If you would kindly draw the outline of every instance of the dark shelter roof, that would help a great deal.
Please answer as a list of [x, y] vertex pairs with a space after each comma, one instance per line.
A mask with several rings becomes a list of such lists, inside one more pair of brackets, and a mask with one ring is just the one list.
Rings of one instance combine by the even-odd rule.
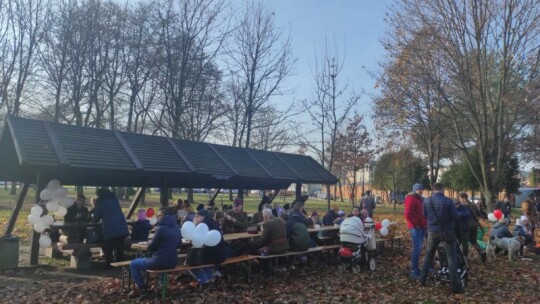
[[292, 183], [336, 184], [337, 180], [333, 175], [309, 156], [264, 151], [198, 142], [100, 129], [74, 126], [24, 118], [9, 117], [0, 135], [0, 180], [20, 181], [34, 183], [39, 172], [40, 180], [45, 182], [55, 177], [63, 183], [73, 185], [161, 187], [190, 187], [256, 189], [280, 189], [288, 187]]

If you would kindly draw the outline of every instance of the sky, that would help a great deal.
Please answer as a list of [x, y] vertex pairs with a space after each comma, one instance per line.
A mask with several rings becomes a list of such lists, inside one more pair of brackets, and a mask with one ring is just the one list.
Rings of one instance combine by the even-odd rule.
[[[366, 70], [371, 71], [377, 70], [378, 63], [384, 59], [384, 49], [379, 41], [385, 31], [386, 26], [383, 19], [387, 8], [393, 1], [387, 0], [266, 0], [267, 4], [275, 13], [277, 25], [286, 28], [290, 28], [293, 53], [297, 60], [294, 70], [294, 74], [286, 80], [294, 91], [291, 96], [297, 99], [304, 99], [313, 96], [313, 82], [312, 71], [315, 66], [315, 55], [321, 56], [326, 38], [335, 39], [340, 55], [345, 57], [342, 81], [358, 92], [363, 90], [367, 93], [375, 93], [374, 86], [375, 82], [368, 74]], [[368, 119], [371, 114], [371, 97], [366, 93], [362, 98], [356, 109], [360, 114], [364, 114]]]

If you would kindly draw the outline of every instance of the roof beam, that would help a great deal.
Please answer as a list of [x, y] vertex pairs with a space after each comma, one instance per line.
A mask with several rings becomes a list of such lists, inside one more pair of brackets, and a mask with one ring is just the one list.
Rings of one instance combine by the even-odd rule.
[[70, 164], [62, 148], [62, 146], [56, 134], [47, 121], [43, 121], [43, 125], [45, 130], [54, 149], [57, 157], [61, 165], [68, 165]]
[[191, 172], [195, 172], [196, 170], [192, 164], [191, 163], [180, 150], [176, 145], [173, 140], [167, 137], [168, 138], [166, 138], [170, 145], [176, 153], [184, 162]]
[[275, 156], [280, 160], [283, 165], [289, 169], [296, 175], [299, 180], [302, 180], [301, 176], [299, 175], [297, 171], [292, 168], [288, 163], [283, 160], [279, 154], [280, 153], [276, 153]]
[[220, 159], [233, 173], [235, 175], [239, 175], [238, 173], [230, 163], [217, 151], [213, 145], [209, 144], [206, 145], [220, 158]]
[[113, 131], [114, 134], [118, 140], [120, 144], [137, 169], [142, 170], [143, 168], [142, 164], [131, 149], [125, 140], [122, 136], [119, 131]]
[[273, 178], [273, 175], [263, 166], [262, 165], [250, 152], [249, 149], [242, 149], [257, 165], [258, 166], [270, 177]]

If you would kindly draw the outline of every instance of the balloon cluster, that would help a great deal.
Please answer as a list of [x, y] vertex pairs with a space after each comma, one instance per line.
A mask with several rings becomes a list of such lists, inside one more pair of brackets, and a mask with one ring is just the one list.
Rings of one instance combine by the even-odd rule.
[[375, 229], [380, 232], [381, 235], [384, 236], [388, 235], [389, 232], [389, 228], [388, 228], [392, 223], [387, 219], [385, 219], [381, 222], [376, 222], [375, 225]]
[[221, 240], [221, 233], [217, 230], [209, 230], [208, 226], [204, 223], [199, 223], [196, 227], [193, 222], [188, 221], [183, 224], [181, 229], [182, 237], [187, 240], [190, 240], [194, 248], [200, 248], [204, 246], [210, 246], [208, 247], [216, 246]]
[[155, 215], [155, 210], [152, 208], [148, 208], [146, 211], [146, 217], [149, 218], [149, 223], [152, 225], [156, 225], [157, 223], [157, 218], [153, 215]]
[[[39, 196], [41, 200], [46, 201], [45, 207], [48, 212], [52, 212], [55, 216], [62, 217], [67, 214], [67, 208], [71, 207], [74, 203], [73, 199], [67, 198], [68, 190], [62, 187], [59, 181], [54, 179], [50, 181], [45, 189], [41, 191]], [[54, 221], [54, 218], [49, 214], [43, 215], [44, 211], [43, 207], [39, 205], [36, 205], [32, 207], [29, 217], [28, 215], [28, 222], [32, 225], [35, 232], [42, 233], [39, 240], [40, 247], [50, 247], [52, 242], [50, 238], [44, 231], [50, 228]]]
[[497, 209], [496, 208], [493, 212], [488, 214], [488, 220], [494, 222], [498, 221], [499, 220], [503, 217], [503, 214], [501, 210]]

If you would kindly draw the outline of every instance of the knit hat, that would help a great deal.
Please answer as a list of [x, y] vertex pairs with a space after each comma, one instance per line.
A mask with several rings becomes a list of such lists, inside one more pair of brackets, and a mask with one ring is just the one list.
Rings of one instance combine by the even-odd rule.
[[319, 216], [318, 212], [317, 211], [313, 211], [311, 215], [311, 217], [315, 216]]
[[236, 198], [233, 203], [233, 205], [243, 205], [243, 200], [239, 198]]
[[338, 216], [344, 216], [345, 214], [346, 213], [342, 210], [341, 209], [338, 213]]
[[418, 183], [414, 184], [413, 188], [413, 192], [415, 192], [419, 190], [424, 190], [424, 188], [422, 184]]
[[202, 209], [198, 211], [197, 214], [198, 216], [202, 216], [206, 218], [210, 215], [209, 214], [208, 210], [204, 209]]

